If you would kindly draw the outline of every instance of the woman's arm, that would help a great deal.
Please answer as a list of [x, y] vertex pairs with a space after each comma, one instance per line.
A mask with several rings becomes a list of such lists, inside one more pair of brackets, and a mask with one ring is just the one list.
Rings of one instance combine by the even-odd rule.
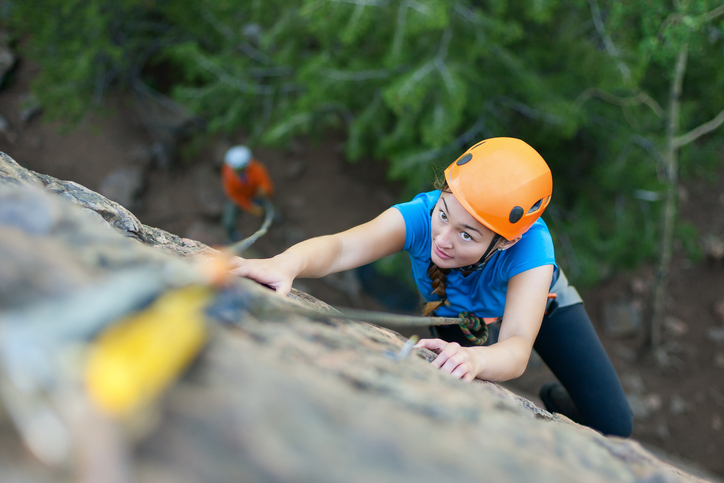
[[523, 272], [511, 278], [508, 285], [503, 320], [497, 343], [490, 346], [476, 347], [462, 347], [456, 343], [448, 343], [439, 339], [423, 339], [415, 346], [431, 349], [439, 354], [432, 364], [457, 377], [470, 381], [477, 377], [485, 380], [501, 382], [519, 377], [525, 371], [535, 339], [538, 333], [544, 313], [553, 272], [553, 265], [546, 265]]
[[406, 226], [401, 213], [396, 208], [390, 208], [372, 220], [340, 233], [308, 239], [293, 246], [284, 252], [270, 259], [243, 259], [239, 257], [232, 259], [232, 274], [250, 278], [270, 286], [283, 295], [289, 294], [294, 278], [318, 278], [330, 274], [358, 267], [392, 254], [403, 249], [406, 235]]

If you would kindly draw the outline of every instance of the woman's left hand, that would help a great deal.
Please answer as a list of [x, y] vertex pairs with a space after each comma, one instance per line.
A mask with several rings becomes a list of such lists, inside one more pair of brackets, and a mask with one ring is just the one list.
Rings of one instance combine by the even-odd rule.
[[484, 361], [478, 358], [474, 351], [469, 348], [460, 346], [458, 343], [453, 342], [449, 343], [440, 339], [422, 339], [413, 347], [418, 348], [428, 348], [439, 355], [431, 363], [442, 370], [456, 377], [464, 380], [470, 382], [481, 372]]

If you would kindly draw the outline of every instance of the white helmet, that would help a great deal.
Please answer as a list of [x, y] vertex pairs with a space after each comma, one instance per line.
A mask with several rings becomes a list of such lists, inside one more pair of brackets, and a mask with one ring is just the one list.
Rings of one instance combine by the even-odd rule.
[[225, 164], [235, 170], [242, 169], [248, 165], [252, 158], [251, 150], [245, 146], [239, 145], [231, 148], [225, 153], [224, 160]]

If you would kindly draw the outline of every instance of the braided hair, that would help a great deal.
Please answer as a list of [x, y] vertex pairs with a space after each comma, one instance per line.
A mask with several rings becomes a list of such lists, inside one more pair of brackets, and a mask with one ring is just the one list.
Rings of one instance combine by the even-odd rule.
[[430, 315], [447, 301], [446, 288], [446, 279], [447, 275], [450, 271], [450, 269], [443, 269], [431, 262], [427, 272], [427, 275], [431, 278], [433, 291], [432, 292], [441, 298], [437, 301], [427, 302], [423, 308], [423, 315], [426, 316]]

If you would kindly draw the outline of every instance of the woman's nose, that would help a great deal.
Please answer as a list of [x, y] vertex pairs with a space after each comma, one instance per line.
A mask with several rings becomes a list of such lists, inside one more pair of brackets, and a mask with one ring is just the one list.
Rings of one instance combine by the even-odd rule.
[[441, 230], [436, 238], [437, 243], [440, 248], [448, 248], [452, 247], [452, 230], [448, 227]]

